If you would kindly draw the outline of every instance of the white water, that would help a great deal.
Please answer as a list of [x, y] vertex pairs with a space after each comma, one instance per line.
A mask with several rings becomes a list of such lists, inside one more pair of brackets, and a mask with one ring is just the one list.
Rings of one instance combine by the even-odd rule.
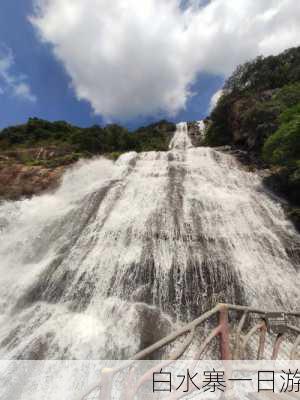
[[261, 180], [256, 174], [244, 171], [233, 157], [209, 148], [193, 148], [187, 130], [187, 124], [178, 124], [169, 152], [127, 153], [115, 163], [101, 158], [86, 162], [81, 162], [65, 175], [60, 188], [54, 193], [22, 201], [5, 203], [0, 208], [0, 358], [71, 358], [76, 359], [129, 357], [142, 348], [169, 332], [173, 324], [192, 319], [220, 301], [278, 309], [296, 309], [300, 299], [299, 270], [296, 256], [299, 252], [300, 237], [286, 219], [280, 204], [264, 191]]
[[197, 122], [199, 129], [199, 133], [201, 142], [203, 142], [205, 138], [206, 133], [206, 129], [205, 122], [202, 120], [201, 120]]

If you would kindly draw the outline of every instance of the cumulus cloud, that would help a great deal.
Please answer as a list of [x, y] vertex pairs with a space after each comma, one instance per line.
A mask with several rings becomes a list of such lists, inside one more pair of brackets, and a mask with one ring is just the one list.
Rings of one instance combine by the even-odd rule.
[[1, 82], [0, 91], [0, 96], [8, 92], [12, 94], [16, 97], [22, 99], [32, 102], [37, 101], [36, 96], [32, 92], [31, 88], [27, 81], [27, 77], [22, 74], [13, 74], [12, 69], [15, 63], [13, 54], [11, 50], [2, 45], [0, 49], [0, 84]]
[[215, 92], [211, 98], [209, 106], [209, 110], [210, 112], [214, 109], [217, 104], [223, 93], [223, 90], [221, 89], [216, 92]]
[[299, 44], [300, 30], [300, 2], [293, 0], [213, 0], [206, 2], [199, 0], [185, 0], [183, 8], [181, 0], [35, 0], [35, 14], [30, 19], [37, 29], [42, 40], [52, 44], [56, 57], [64, 64], [78, 98], [88, 100], [96, 112], [109, 119], [118, 118], [130, 118], [140, 115], [155, 114], [161, 111], [173, 114], [184, 108], [191, 94], [191, 87], [200, 72], [206, 72], [228, 76], [236, 65], [260, 54], [268, 55], [278, 53], [284, 49]]

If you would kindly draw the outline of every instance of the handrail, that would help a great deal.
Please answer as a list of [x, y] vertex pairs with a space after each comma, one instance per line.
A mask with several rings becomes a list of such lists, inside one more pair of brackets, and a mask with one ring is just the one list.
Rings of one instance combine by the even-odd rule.
[[[267, 311], [251, 307], [234, 305], [230, 304], [220, 303], [211, 310], [207, 312], [190, 323], [187, 324], [182, 328], [160, 340], [147, 348], [136, 354], [132, 359], [135, 360], [141, 360], [145, 359], [150, 355], [161, 348], [172, 342], [176, 339], [191, 331], [196, 328], [212, 316], [219, 312], [223, 311], [228, 313], [228, 311], [239, 311], [244, 313], [242, 318], [245, 320], [248, 315], [253, 314], [257, 314], [265, 316], [267, 318], [270, 314], [272, 318], [285, 316], [298, 317], [300, 318], [300, 312], [295, 311], [291, 312], [281, 311]], [[287, 325], [287, 329], [300, 333], [300, 328], [291, 325]]]
[[[219, 314], [219, 323], [211, 332], [204, 341], [200, 349], [196, 355], [197, 360], [201, 358], [210, 343], [215, 337], [219, 337], [220, 355], [220, 360], [242, 359], [245, 353], [247, 345], [254, 334], [259, 333], [259, 342], [257, 356], [257, 360], [263, 359], [265, 347], [266, 334], [276, 328], [278, 331], [272, 351], [272, 360], [276, 360], [282, 342], [286, 337], [285, 332], [296, 335], [296, 339], [292, 345], [292, 349], [290, 353], [290, 358], [295, 359], [298, 347], [300, 346], [300, 328], [291, 324], [286, 322], [286, 318], [300, 318], [300, 311], [268, 311], [252, 307], [235, 305], [223, 303], [220, 303], [196, 319], [141, 351], [134, 355], [131, 360], [114, 369], [103, 369], [101, 376], [101, 384], [111, 382], [105, 386], [105, 397], [103, 392], [101, 398], [109, 399], [113, 379], [116, 374], [129, 367], [137, 360], [145, 360], [151, 355], [169, 344], [174, 342], [179, 338], [188, 335], [186, 339], [176, 351], [166, 360], [159, 365], [167, 365], [179, 359], [189, 347], [196, 336], [196, 331], [199, 326], [204, 323], [217, 314]], [[242, 334], [243, 329], [247, 320], [253, 314], [257, 314], [260, 318], [255, 324], [246, 334]], [[235, 318], [235, 322], [239, 322], [236, 329], [230, 329], [229, 314], [231, 312], [243, 313], [240, 319]], [[100, 387], [99, 383], [88, 391], [80, 400], [87, 400], [87, 396]], [[134, 387], [131, 391], [138, 390], [139, 386], [146, 380], [149, 374], [147, 373]], [[230, 341], [231, 335], [235, 335], [234, 348], [231, 349]], [[274, 324], [275, 318], [279, 318], [279, 324]]]

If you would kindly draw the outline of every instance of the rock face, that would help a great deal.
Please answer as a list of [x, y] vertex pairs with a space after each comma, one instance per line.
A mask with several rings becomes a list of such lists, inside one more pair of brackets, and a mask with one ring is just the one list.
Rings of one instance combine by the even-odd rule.
[[[271, 133], [276, 130], [277, 125], [275, 123], [276, 119], [281, 111], [275, 108], [271, 110], [267, 108], [264, 111], [257, 109], [257, 104], [264, 104], [272, 99], [278, 90], [268, 90], [255, 94], [257, 95], [251, 98], [247, 97], [239, 97], [232, 105], [229, 111], [228, 118], [230, 129], [232, 133], [232, 143], [236, 145], [242, 145], [245, 149], [256, 152], [261, 148], [263, 139], [262, 135], [262, 131], [268, 127], [268, 132]], [[265, 114], [264, 122], [255, 120], [260, 118], [263, 113]]]
[[9, 199], [16, 200], [22, 197], [30, 197], [41, 193], [46, 190], [54, 188], [58, 185], [60, 179], [66, 167], [59, 167], [52, 169], [36, 166], [26, 166], [18, 164], [6, 166], [0, 168], [0, 199]]
[[40, 194], [46, 190], [53, 189], [59, 184], [62, 175], [68, 166], [78, 160], [72, 155], [72, 151], [69, 147], [61, 148], [51, 146], [49, 147], [29, 148], [3, 152], [0, 155], [0, 200], [16, 200], [22, 197], [29, 197]]
[[133, 132], [115, 124], [110, 124], [105, 127], [95, 126], [88, 128], [75, 127], [63, 121], [50, 122], [31, 117], [26, 124], [5, 128], [0, 133], [0, 200], [7, 199], [15, 200], [24, 196], [28, 197], [42, 193], [44, 190], [56, 187], [62, 174], [68, 166], [79, 160], [101, 155], [114, 160], [118, 158], [122, 153], [130, 151], [166, 151], [175, 130], [175, 124], [164, 120], [140, 128]]

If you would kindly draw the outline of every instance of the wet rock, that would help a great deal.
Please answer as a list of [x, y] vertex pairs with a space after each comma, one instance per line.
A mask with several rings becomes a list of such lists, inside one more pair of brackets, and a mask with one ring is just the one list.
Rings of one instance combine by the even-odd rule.
[[[155, 343], [172, 332], [173, 325], [170, 319], [165, 315], [158, 309], [154, 307], [150, 307], [145, 304], [140, 304], [136, 305], [136, 309], [139, 317], [137, 325], [139, 330], [140, 339], [140, 343], [141, 349], [144, 349]], [[164, 350], [158, 350], [152, 354], [149, 358], [154, 360], [161, 359]]]
[[0, 199], [5, 200], [16, 200], [22, 197], [30, 197], [41, 193], [47, 190], [53, 189], [57, 187], [63, 174], [65, 167], [58, 167], [54, 169], [51, 169], [39, 166], [27, 166], [19, 164], [14, 164], [12, 165], [0, 166]]

